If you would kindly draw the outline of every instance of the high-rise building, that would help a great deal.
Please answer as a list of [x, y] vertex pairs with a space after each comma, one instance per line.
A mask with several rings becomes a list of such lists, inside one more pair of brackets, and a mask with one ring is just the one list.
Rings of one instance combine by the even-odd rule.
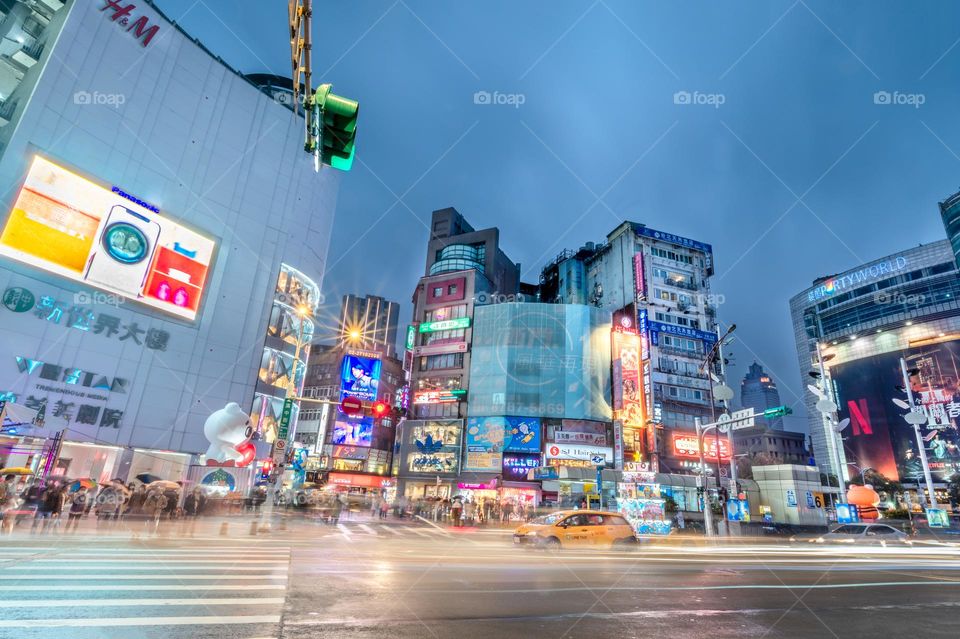
[[[203, 484], [208, 473], [235, 473], [235, 488], [243, 494], [252, 484], [252, 474], [193, 465], [211, 444], [203, 434], [206, 419], [229, 402], [239, 403], [262, 438], [270, 439], [292, 381], [301, 374], [312, 325], [297, 312], [313, 313], [326, 262], [340, 177], [338, 171], [314, 172], [312, 159], [302, 151], [303, 119], [254, 78], [239, 73], [157, 8], [158, 2], [89, 2], [44, 0], [0, 3], [0, 183], [6, 185], [0, 203], [0, 400], [43, 411], [46, 424], [0, 431], [0, 446], [11, 454], [0, 454], [2, 466], [37, 465], [38, 457], [29, 451], [60, 430], [63, 436], [57, 471], [102, 482], [146, 473]], [[256, 442], [260, 461], [269, 454], [269, 446]]]
[[397, 327], [399, 320], [399, 304], [377, 296], [361, 296], [349, 294], [343, 296], [338, 325], [338, 341], [341, 346], [383, 350], [386, 356], [394, 356], [396, 352]]
[[960, 265], [960, 192], [957, 192], [947, 198], [943, 201], [939, 203], [939, 207], [943, 223], [954, 254], [955, 261]]
[[[636, 222], [624, 222], [608, 234], [606, 242], [596, 245], [589, 243], [577, 251], [564, 251], [541, 271], [541, 298], [543, 302], [588, 304], [612, 311], [615, 333], [638, 334], [641, 338], [640, 368], [643, 414], [622, 422], [624, 461], [646, 462], [661, 472], [683, 472], [696, 468], [698, 453], [688, 445], [697, 418], [709, 423], [715, 415], [709, 373], [702, 364], [718, 340], [715, 308], [708, 281], [713, 272], [713, 253], [710, 244], [655, 230]], [[618, 380], [614, 380], [614, 409], [624, 413], [616, 404]]]
[[469, 378], [474, 305], [505, 296], [519, 296], [520, 267], [509, 259], [499, 247], [499, 228], [476, 230], [452, 207], [433, 212], [424, 275], [419, 281], [413, 295], [414, 310], [413, 323], [407, 328], [405, 364], [410, 374], [410, 419], [403, 423], [395, 466], [399, 479], [399, 492], [408, 496], [452, 496], [458, 474]]
[[[761, 413], [767, 409], [781, 405], [779, 393], [775, 383], [771, 377], [765, 372], [760, 364], [754, 362], [749, 368], [741, 383], [740, 396], [740, 403], [743, 408], [752, 408], [756, 413]], [[775, 430], [783, 430], [783, 417], [758, 418], [757, 425], [764, 425]]]
[[921, 427], [934, 482], [943, 485], [960, 470], [960, 440], [955, 435], [960, 416], [957, 381], [960, 364], [960, 277], [950, 241], [939, 240], [874, 260], [841, 273], [816, 279], [812, 285], [789, 300], [803, 386], [821, 379], [839, 407], [838, 419], [850, 419], [849, 425], [838, 435], [816, 408], [818, 398], [811, 391], [804, 394], [815, 459], [823, 474], [840, 475], [841, 480], [857, 476], [865, 468], [873, 469], [891, 479], [913, 487], [922, 475], [916, 436], [893, 399], [907, 400], [900, 363], [902, 357], [913, 374], [911, 380], [917, 406], [933, 416]]

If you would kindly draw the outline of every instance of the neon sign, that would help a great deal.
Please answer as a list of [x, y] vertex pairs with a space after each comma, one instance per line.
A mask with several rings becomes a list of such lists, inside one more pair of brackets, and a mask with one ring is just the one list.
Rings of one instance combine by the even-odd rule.
[[832, 295], [837, 292], [896, 272], [905, 268], [908, 262], [907, 258], [903, 256], [897, 256], [896, 258], [879, 262], [852, 272], [839, 276], [828, 278], [824, 283], [808, 292], [808, 301], [812, 302]]

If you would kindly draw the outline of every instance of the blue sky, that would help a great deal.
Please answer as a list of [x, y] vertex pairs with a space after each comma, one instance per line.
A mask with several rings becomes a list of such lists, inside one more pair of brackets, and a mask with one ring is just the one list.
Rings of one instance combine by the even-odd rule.
[[[504, 251], [522, 266], [525, 281], [536, 281], [542, 265], [563, 249], [603, 239], [623, 218], [714, 244], [717, 268], [713, 293], [723, 296], [720, 321], [738, 323], [731, 380], [736, 387], [748, 364], [758, 359], [777, 380], [784, 403], [798, 403], [802, 390], [787, 300], [818, 277], [918, 244], [944, 238], [936, 203], [960, 188], [960, 129], [956, 126], [960, 61], [960, 4], [949, 2], [770, 0], [766, 2], [509, 1], [369, 0], [336, 3], [315, 1], [314, 83], [333, 82], [336, 92], [361, 101], [357, 164], [343, 179], [324, 292], [334, 316], [343, 292], [377, 293], [403, 303], [402, 318], [410, 318], [410, 296], [422, 271], [430, 211], [453, 205], [476, 227], [500, 226]], [[285, 1], [155, 0], [159, 7], [229, 63], [244, 72], [290, 73]], [[476, 92], [523, 96], [500, 99], [523, 104], [475, 104]], [[875, 104], [877, 91], [885, 91], [904, 104]], [[688, 91], [694, 104], [676, 104], [675, 93]], [[805, 420], [794, 416], [787, 425], [801, 429]]]

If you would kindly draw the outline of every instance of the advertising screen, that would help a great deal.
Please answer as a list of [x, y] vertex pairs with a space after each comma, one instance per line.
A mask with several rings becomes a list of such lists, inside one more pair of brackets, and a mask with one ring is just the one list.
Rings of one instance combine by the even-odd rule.
[[[673, 436], [673, 451], [675, 456], [680, 457], [699, 459], [699, 452], [697, 444], [698, 440], [696, 433], [685, 434], [675, 433]], [[723, 459], [729, 459], [730, 455], [730, 450], [728, 440], [723, 436], [719, 440], [711, 434], [704, 436], [704, 456], [705, 460], [717, 461], [717, 451], [719, 442], [719, 449]]]
[[159, 214], [156, 208], [125, 193], [119, 188], [107, 189], [41, 156], [35, 156], [0, 236], [0, 254], [25, 264], [108, 292], [190, 320], [196, 319], [213, 257], [215, 242]]
[[510, 452], [539, 452], [541, 448], [541, 424], [539, 418], [506, 417], [506, 433], [504, 450]]
[[373, 425], [373, 417], [363, 417], [355, 420], [339, 419], [335, 421], [331, 435], [331, 443], [335, 445], [358, 446], [370, 447], [372, 443]]
[[501, 456], [505, 439], [506, 423], [503, 417], [487, 417], [485, 418], [469, 418], [467, 422], [466, 441], [466, 452], [464, 470], [475, 471], [499, 472], [501, 464]]
[[640, 336], [632, 333], [613, 331], [612, 336], [613, 342], [614, 380], [614, 406], [625, 426], [635, 427], [645, 425], [645, 403], [642, 391], [640, 365]]
[[527, 481], [530, 470], [542, 466], [540, 454], [520, 453], [522, 454], [507, 454], [503, 455], [503, 460], [502, 475], [505, 481]]
[[343, 359], [341, 375], [341, 388], [340, 399], [347, 397], [353, 397], [362, 401], [376, 401], [381, 367], [381, 360], [357, 355], [348, 354]]
[[[850, 418], [850, 424], [843, 432], [846, 456], [849, 462], [864, 468], [872, 468], [892, 480], [914, 483], [924, 476], [913, 428], [904, 419], [905, 410], [898, 407], [891, 401], [895, 397], [906, 400], [906, 394], [896, 389], [904, 385], [898, 359], [905, 357], [908, 369], [920, 371], [910, 379], [915, 403], [928, 417], [928, 421], [920, 427], [931, 472], [935, 481], [945, 482], [960, 469], [960, 438], [957, 433], [960, 422], [960, 341], [954, 340], [855, 360], [830, 366], [830, 374], [837, 397], [840, 418]], [[851, 466], [851, 473], [858, 472]]]

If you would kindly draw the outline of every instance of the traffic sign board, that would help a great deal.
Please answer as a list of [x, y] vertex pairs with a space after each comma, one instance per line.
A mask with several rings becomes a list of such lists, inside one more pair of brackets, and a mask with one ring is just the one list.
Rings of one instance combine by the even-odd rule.
[[282, 450], [284, 449], [286, 445], [286, 441], [282, 439], [277, 439], [274, 444], [276, 448]]
[[290, 422], [294, 405], [294, 400], [290, 398], [285, 398], [278, 427], [278, 441], [287, 439], [289, 428]]
[[342, 399], [340, 406], [341, 411], [345, 414], [350, 415], [360, 412], [362, 409], [362, 401], [354, 397], [346, 397]]

